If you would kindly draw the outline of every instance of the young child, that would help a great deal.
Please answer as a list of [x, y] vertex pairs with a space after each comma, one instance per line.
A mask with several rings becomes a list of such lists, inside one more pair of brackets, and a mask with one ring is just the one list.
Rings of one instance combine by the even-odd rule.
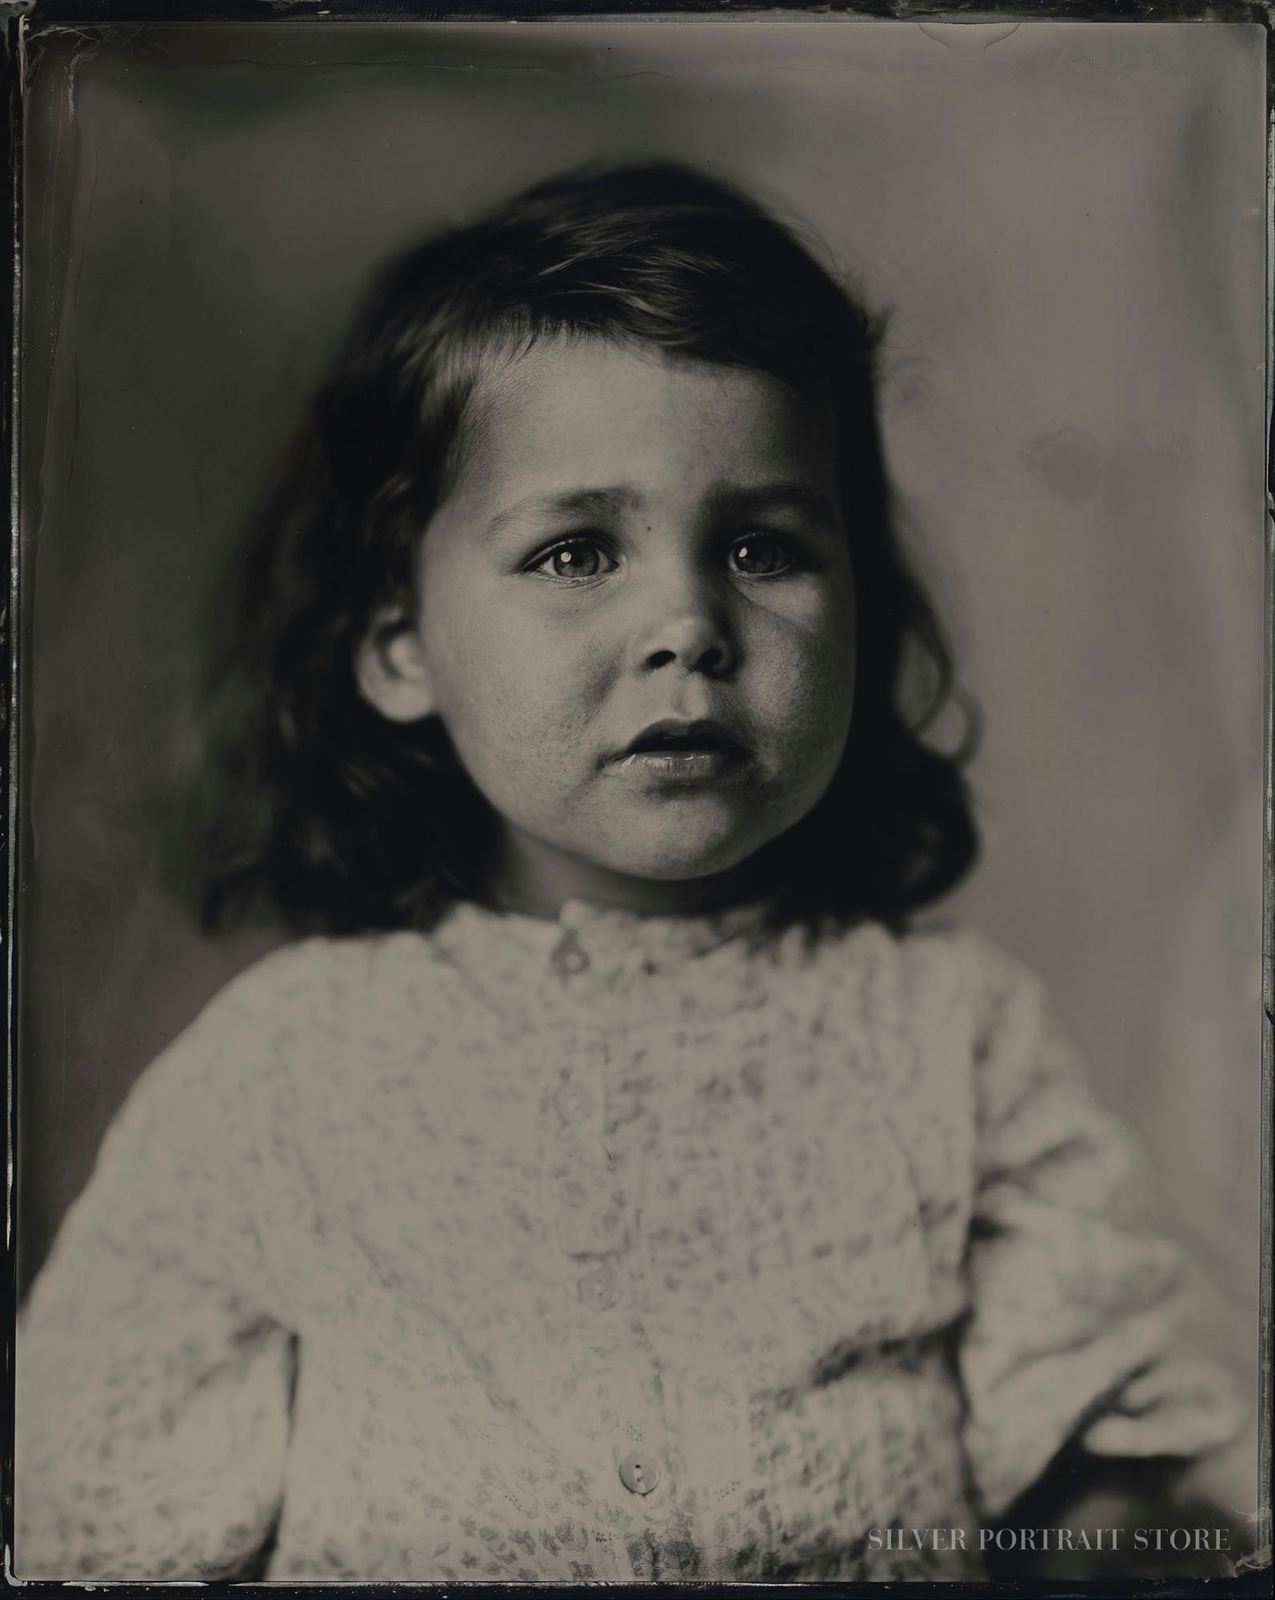
[[19, 1337], [16, 1566], [21, 1575], [79, 1579], [882, 1579], [979, 1573], [978, 1534], [1073, 1440], [1110, 1455], [1207, 1455], [1236, 1428], [1223, 1379], [1174, 1357], [1178, 1261], [1125, 1213], [1125, 1139], [1088, 1096], [1034, 978], [972, 936], [907, 930], [970, 866], [976, 843], [958, 762], [922, 742], [903, 678], [928, 662], [933, 712], [949, 696], [950, 666], [930, 607], [903, 563], [891, 527], [872, 376], [875, 326], [792, 235], [738, 195], [681, 167], [653, 166], [559, 178], [408, 255], [384, 277], [330, 380], [252, 551], [220, 670], [210, 753], [208, 912], [215, 921], [263, 896], [304, 938], [234, 981], [145, 1076], [116, 1123], [26, 1309]]

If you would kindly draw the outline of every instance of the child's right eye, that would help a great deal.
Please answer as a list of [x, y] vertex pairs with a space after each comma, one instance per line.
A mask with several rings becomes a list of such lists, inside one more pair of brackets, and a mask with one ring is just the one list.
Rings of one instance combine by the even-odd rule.
[[588, 539], [574, 539], [562, 542], [534, 559], [527, 570], [552, 578], [568, 582], [581, 581], [599, 576], [614, 570], [618, 564], [611, 555], [596, 542]]

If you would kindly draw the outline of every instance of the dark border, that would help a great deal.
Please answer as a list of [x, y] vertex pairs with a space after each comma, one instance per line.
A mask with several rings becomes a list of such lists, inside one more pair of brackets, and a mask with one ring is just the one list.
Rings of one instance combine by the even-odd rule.
[[[1257, 24], [1266, 29], [1267, 106], [1266, 423], [1268, 458], [1265, 570], [1266, 626], [1264, 739], [1263, 1030], [1262, 1262], [1259, 1415], [1266, 1419], [1260, 1469], [1265, 1525], [1256, 1556], [1231, 1578], [1195, 1579], [1029, 1580], [979, 1583], [869, 1582], [799, 1584], [800, 1591], [820, 1600], [933, 1600], [937, 1594], [1052, 1600], [1261, 1600], [1275, 1595], [1271, 1555], [1271, 1420], [1275, 1357], [1272, 1335], [1272, 1248], [1275, 1038], [1275, 304], [1275, 0], [873, 0], [560, 0], [480, 0], [442, 5], [421, 0], [26, 0], [0, 0], [0, 51], [6, 138], [0, 194], [8, 232], [0, 403], [0, 448], [8, 478], [8, 584], [0, 598], [0, 865], [6, 895], [0, 931], [0, 981], [4, 1012], [5, 1120], [5, 1219], [0, 1295], [4, 1364], [0, 1390], [0, 1589], [26, 1595], [101, 1592], [117, 1595], [168, 1595], [176, 1590], [303, 1598], [332, 1592], [359, 1597], [460, 1594], [505, 1597], [556, 1592], [560, 1585], [385, 1583], [75, 1583], [15, 1580], [10, 1571], [13, 1518], [13, 1326], [17, 1300], [17, 1256], [14, 1229], [15, 1168], [18, 1103], [16, 1017], [20, 841], [25, 824], [19, 808], [21, 651], [19, 521], [24, 89], [27, 55], [42, 38], [62, 32], [153, 25], [157, 30], [203, 24], [251, 24], [276, 30], [300, 24], [343, 33], [384, 24], [810, 13], [966, 24], [1001, 20]], [[668, 1592], [736, 1597], [769, 1596], [792, 1585], [675, 1583], [598, 1585], [620, 1600]]]
[[3, 781], [3, 809], [0, 813], [0, 875], [4, 879], [5, 903], [0, 932], [0, 992], [3, 996], [5, 1088], [5, 1221], [3, 1273], [0, 1283], [0, 1314], [4, 1322], [4, 1384], [0, 1405], [5, 1428], [0, 1466], [5, 1588], [11, 1587], [8, 1570], [13, 1510], [13, 1332], [17, 1299], [17, 1259], [14, 1229], [16, 1104], [17, 1084], [15, 1042], [17, 868], [18, 852], [13, 845], [18, 813], [18, 722], [16, 698], [19, 494], [19, 362], [22, 247], [21, 209], [22, 113], [24, 47], [20, 21], [8, 16], [0, 46], [6, 142], [0, 193], [8, 239], [3, 318], [4, 337], [0, 386], [0, 445], [7, 475], [7, 526], [8, 582], [0, 602], [0, 777]]
[[485, 20], [627, 17], [647, 15], [711, 16], [806, 12], [903, 20], [930, 18], [940, 21], [974, 22], [1004, 19], [1039, 21], [1253, 23], [1272, 28], [1275, 0], [1081, 0], [821, 0], [720, 0], [716, 5], [703, 0], [503, 0], [473, 0], [469, 3], [437, 4], [426, 0], [0, 0], [0, 18], [23, 18], [33, 30], [60, 25], [86, 26], [143, 23], [249, 22], [284, 26], [295, 20], [329, 20], [368, 24], [437, 21], [478, 22]]

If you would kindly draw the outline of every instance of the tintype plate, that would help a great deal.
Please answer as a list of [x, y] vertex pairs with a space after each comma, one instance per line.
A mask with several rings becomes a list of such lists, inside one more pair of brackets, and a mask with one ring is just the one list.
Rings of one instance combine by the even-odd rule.
[[[1159, 1226], [1178, 1239], [1200, 1283], [1194, 1346], [1235, 1374], [1246, 1419], [1269, 1416], [1269, 1194], [1270, 1018], [1269, 958], [1268, 563], [1264, 489], [1267, 415], [1267, 30], [1257, 13], [1041, 17], [1041, 7], [871, 17], [842, 9], [551, 15], [381, 17], [313, 6], [179, 22], [119, 2], [0, 8], [8, 20], [14, 165], [9, 817], [10, 1261], [22, 1305], [130, 1087], [229, 981], [291, 937], [261, 911], [228, 933], [201, 931], [183, 820], [199, 685], [222, 572], [261, 504], [373, 273], [394, 253], [579, 163], [680, 161], [747, 192], [798, 229], [884, 319], [878, 395], [898, 532], [952, 640], [957, 679], [981, 731], [969, 776], [983, 848], [960, 891], [925, 909], [926, 925], [967, 925], [1041, 975], [1100, 1104], [1147, 1154]], [[1044, 1488], [959, 1532], [988, 1577], [1037, 1593], [1109, 1592], [1269, 1594], [1269, 1448], [1265, 1436], [1247, 1504], [1173, 1499], [1174, 1462], [1100, 1467], [1069, 1443]], [[569, 1581], [533, 1538], [525, 1560], [457, 1565], [429, 1526], [430, 1468], [423, 1461], [397, 1568], [380, 1506], [346, 1502], [350, 1520], [371, 1517], [381, 1555], [358, 1567], [359, 1531], [332, 1505], [334, 1558], [316, 1535], [312, 1572], [272, 1565], [276, 1521], [236, 1577], [288, 1581]], [[56, 1572], [5, 1546], [10, 1577], [73, 1582], [219, 1575], [158, 1553], [150, 1571], [108, 1487], [85, 1535]], [[886, 1554], [950, 1551], [957, 1532], [916, 1523], [901, 1499], [897, 1515], [844, 1533], [880, 1555], [879, 1577], [924, 1577]], [[653, 1565], [576, 1563], [578, 1579], [722, 1580], [690, 1535]], [[73, 1389], [110, 1326], [85, 1324]], [[744, 1566], [747, 1578], [820, 1580], [821, 1571]], [[137, 1471], [123, 1438], [98, 1487]], [[963, 737], [956, 710], [928, 735], [940, 748]], [[504, 1513], [474, 1502], [482, 1542]], [[224, 1520], [246, 1516], [238, 1484], [226, 1490]], [[184, 1516], [179, 1450], [170, 1517]], [[24, 1496], [21, 1440], [9, 1481]]]

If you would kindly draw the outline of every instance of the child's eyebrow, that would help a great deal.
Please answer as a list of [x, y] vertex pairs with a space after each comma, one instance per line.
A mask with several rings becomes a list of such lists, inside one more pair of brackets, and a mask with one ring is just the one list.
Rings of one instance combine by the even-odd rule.
[[819, 521], [832, 525], [838, 521], [838, 513], [834, 501], [807, 481], [793, 480], [752, 486], [742, 485], [723, 485], [713, 492], [712, 501], [714, 514], [725, 519], [735, 519], [777, 510], [791, 509], [807, 513]]
[[[787, 509], [803, 512], [829, 527], [836, 525], [839, 516], [831, 499], [807, 481], [795, 480], [752, 485], [724, 484], [714, 487], [708, 497], [708, 510], [713, 521], [729, 521]], [[494, 514], [484, 529], [484, 538], [495, 538], [508, 524], [524, 520], [551, 520], [565, 518], [611, 517], [640, 506], [642, 497], [637, 490], [625, 485], [529, 496]]]
[[585, 489], [556, 494], [530, 496], [496, 513], [487, 524], [484, 535], [491, 537], [498, 533], [509, 523], [524, 518], [582, 517], [611, 515], [635, 505], [639, 497], [634, 489], [619, 486], [605, 488]]

